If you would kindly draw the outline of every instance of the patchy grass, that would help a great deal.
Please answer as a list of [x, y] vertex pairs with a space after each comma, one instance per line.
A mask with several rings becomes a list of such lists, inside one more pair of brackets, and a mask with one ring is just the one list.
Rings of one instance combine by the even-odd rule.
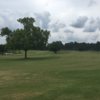
[[0, 100], [100, 100], [100, 53], [98, 52], [83, 52], [67, 51], [63, 51], [56, 55], [52, 53], [44, 51], [30, 51], [28, 54], [29, 59], [25, 60], [23, 54], [10, 55], [4, 56], [0, 56]]

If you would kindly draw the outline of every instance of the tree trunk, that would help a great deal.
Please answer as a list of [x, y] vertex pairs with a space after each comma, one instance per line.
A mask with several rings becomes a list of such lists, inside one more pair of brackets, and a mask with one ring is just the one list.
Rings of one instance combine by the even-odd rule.
[[27, 59], [27, 50], [25, 50], [25, 59]]
[[55, 54], [57, 54], [57, 51], [54, 51]]

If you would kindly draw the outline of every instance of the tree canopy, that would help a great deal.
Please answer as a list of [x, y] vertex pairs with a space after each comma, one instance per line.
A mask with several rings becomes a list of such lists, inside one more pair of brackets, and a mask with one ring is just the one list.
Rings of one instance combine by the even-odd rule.
[[49, 50], [54, 52], [55, 53], [56, 53], [63, 48], [63, 45], [61, 41], [57, 41], [53, 42], [49, 44], [48, 43], [48, 48]]
[[39, 27], [34, 26], [35, 19], [30, 17], [31, 18], [26, 17], [24, 18], [22, 18], [18, 19], [18, 23], [19, 21], [22, 25], [23, 23], [24, 28], [22, 29], [17, 29], [13, 31], [9, 31], [11, 30], [8, 28], [4, 28], [1, 30], [2, 36], [7, 35], [7, 46], [13, 49], [18, 50], [24, 50], [25, 52], [25, 58], [27, 58], [27, 51], [30, 50], [40, 50], [45, 48], [47, 44], [50, 32], [46, 30], [44, 30]]

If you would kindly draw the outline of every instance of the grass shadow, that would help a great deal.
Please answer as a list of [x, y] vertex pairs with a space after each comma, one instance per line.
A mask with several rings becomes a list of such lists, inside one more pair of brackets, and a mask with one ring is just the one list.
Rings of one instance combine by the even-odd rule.
[[61, 57], [58, 56], [44, 56], [40, 57], [28, 57], [27, 59], [23, 58], [17, 59], [18, 60], [31, 61], [32, 61], [45, 60], [53, 59], [57, 59]]
[[6, 59], [6, 57], [2, 58], [0, 58], [0, 61], [38, 61], [42, 60], [40, 61], [44, 60], [48, 60], [57, 59], [61, 57], [57, 55], [55, 56], [42, 56], [28, 57], [27, 59], [20, 57], [14, 58], [16, 57], [9, 57], [9, 55]]

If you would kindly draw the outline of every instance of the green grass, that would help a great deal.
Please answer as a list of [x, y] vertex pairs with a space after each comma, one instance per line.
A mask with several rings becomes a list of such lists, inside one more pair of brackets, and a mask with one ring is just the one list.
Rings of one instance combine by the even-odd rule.
[[56, 55], [50, 52], [36, 51], [32, 52], [32, 51], [28, 53], [29, 59], [25, 60], [23, 54], [0, 56], [0, 100], [100, 100], [100, 52], [84, 52], [66, 51], [60, 52], [60, 53]]

